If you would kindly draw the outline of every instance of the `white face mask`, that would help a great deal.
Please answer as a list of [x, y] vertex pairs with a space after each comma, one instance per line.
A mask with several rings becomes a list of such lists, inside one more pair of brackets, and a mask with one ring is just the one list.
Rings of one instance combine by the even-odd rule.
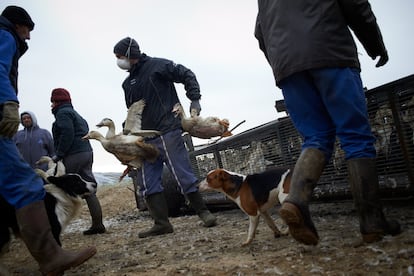
[[122, 58], [118, 58], [117, 61], [117, 63], [118, 67], [124, 70], [128, 70], [132, 67], [131, 66], [129, 59]]

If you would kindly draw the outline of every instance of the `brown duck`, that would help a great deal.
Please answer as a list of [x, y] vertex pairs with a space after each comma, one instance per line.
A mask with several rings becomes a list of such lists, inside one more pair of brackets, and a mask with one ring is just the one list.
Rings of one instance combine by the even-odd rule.
[[184, 131], [188, 132], [191, 136], [204, 139], [209, 139], [215, 137], [227, 137], [233, 135], [228, 129], [229, 125], [229, 121], [226, 119], [220, 119], [217, 117], [211, 117], [213, 116], [203, 118], [197, 114], [196, 110], [191, 110], [191, 116], [187, 117], [185, 113], [181, 104], [179, 103], [174, 105], [172, 112], [177, 116], [181, 117], [181, 124]]

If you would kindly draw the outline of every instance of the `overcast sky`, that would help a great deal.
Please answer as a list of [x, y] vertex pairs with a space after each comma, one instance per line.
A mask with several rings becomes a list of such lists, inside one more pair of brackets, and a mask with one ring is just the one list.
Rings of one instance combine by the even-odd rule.
[[[26, 0], [14, 1], [2, 0], [0, 6], [1, 11], [8, 5], [17, 5], [26, 8], [36, 25], [29, 41], [29, 50], [19, 61], [19, 89], [20, 111], [29, 110], [36, 114], [40, 127], [50, 130], [54, 119], [50, 109], [50, 95], [53, 88], [62, 87], [71, 92], [73, 106], [88, 122], [91, 130], [96, 129], [95, 125], [105, 116], [115, 120], [118, 132], [127, 114], [121, 83], [128, 74], [116, 67], [116, 60], [113, 54], [113, 46], [122, 38], [130, 36], [136, 39], [142, 51], [150, 56], [170, 59], [189, 68], [195, 73], [200, 84], [202, 97], [202, 116], [216, 116], [230, 119], [230, 128], [242, 121], [247, 121], [234, 131], [235, 134], [268, 122], [285, 115], [276, 113], [273, 102], [283, 98], [280, 90], [276, 88], [271, 70], [258, 46], [253, 34], [257, 9], [257, 0], [131, 0], [127, 1], [89, 0]], [[371, 4], [381, 28], [390, 59], [386, 66], [375, 69], [375, 62], [370, 59], [363, 48], [358, 43], [364, 85], [370, 89], [394, 80], [413, 74], [414, 60], [413, 16], [414, 0], [374, 0]], [[91, 141], [95, 153], [94, 172], [121, 172], [125, 168], [96, 141]], [[177, 84], [178, 94], [187, 111], [190, 103], [181, 84]], [[195, 144], [206, 143], [208, 140], [195, 140]]]

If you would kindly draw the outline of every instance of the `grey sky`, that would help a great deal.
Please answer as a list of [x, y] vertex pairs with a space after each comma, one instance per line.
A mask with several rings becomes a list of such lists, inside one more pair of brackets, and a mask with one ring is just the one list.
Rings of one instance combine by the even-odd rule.
[[[1, 11], [8, 5], [19, 5], [28, 11], [36, 25], [29, 41], [29, 50], [19, 61], [19, 96], [21, 111], [30, 110], [36, 114], [40, 126], [50, 130], [54, 118], [50, 111], [50, 93], [53, 88], [62, 87], [70, 91], [75, 109], [88, 121], [90, 129], [96, 129], [95, 125], [105, 116], [114, 120], [119, 131], [126, 116], [126, 111], [121, 84], [127, 74], [116, 66], [116, 61], [112, 52], [114, 44], [126, 36], [133, 36], [138, 42], [142, 51], [151, 56], [168, 58], [189, 68], [195, 73], [200, 84], [202, 96], [202, 116], [216, 116], [229, 119], [231, 127], [243, 120], [247, 121], [234, 132], [238, 133], [283, 116], [275, 111], [274, 101], [282, 98], [281, 92], [275, 85], [271, 70], [259, 48], [253, 34], [258, 2], [251, 0], [177, 0], [173, 1], [159, 0], [128, 0], [124, 1], [94, 0], [38, 0], [19, 0], [13, 1], [3, 0], [0, 6]], [[414, 53], [413, 20], [414, 0], [373, 0], [371, 4], [381, 28], [390, 59], [387, 65], [381, 68], [375, 68], [375, 62], [370, 59], [363, 48], [358, 44], [362, 67], [362, 78], [365, 86], [372, 88], [413, 73]], [[91, 141], [95, 154], [94, 171], [121, 171], [125, 168], [96, 141]], [[176, 84], [179, 96], [187, 111], [189, 103], [182, 85]], [[209, 142], [206, 140], [195, 140], [196, 144]]]

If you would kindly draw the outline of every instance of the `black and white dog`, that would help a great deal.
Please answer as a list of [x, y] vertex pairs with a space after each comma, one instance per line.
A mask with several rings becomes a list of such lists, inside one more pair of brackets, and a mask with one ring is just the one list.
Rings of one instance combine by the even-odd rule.
[[[96, 183], [86, 181], [77, 174], [66, 174], [59, 176], [51, 176], [41, 170], [37, 170], [37, 172], [45, 181], [44, 187], [46, 191], [46, 195], [44, 201], [46, 209], [53, 235], [60, 246], [60, 234], [74, 217], [75, 218], [79, 214], [82, 203], [82, 198], [96, 191]], [[0, 196], [0, 218], [1, 222], [0, 227], [0, 253], [4, 253], [6, 250], [11, 239], [10, 228], [15, 236], [19, 238], [19, 229], [15, 214], [15, 210], [4, 198]]]

